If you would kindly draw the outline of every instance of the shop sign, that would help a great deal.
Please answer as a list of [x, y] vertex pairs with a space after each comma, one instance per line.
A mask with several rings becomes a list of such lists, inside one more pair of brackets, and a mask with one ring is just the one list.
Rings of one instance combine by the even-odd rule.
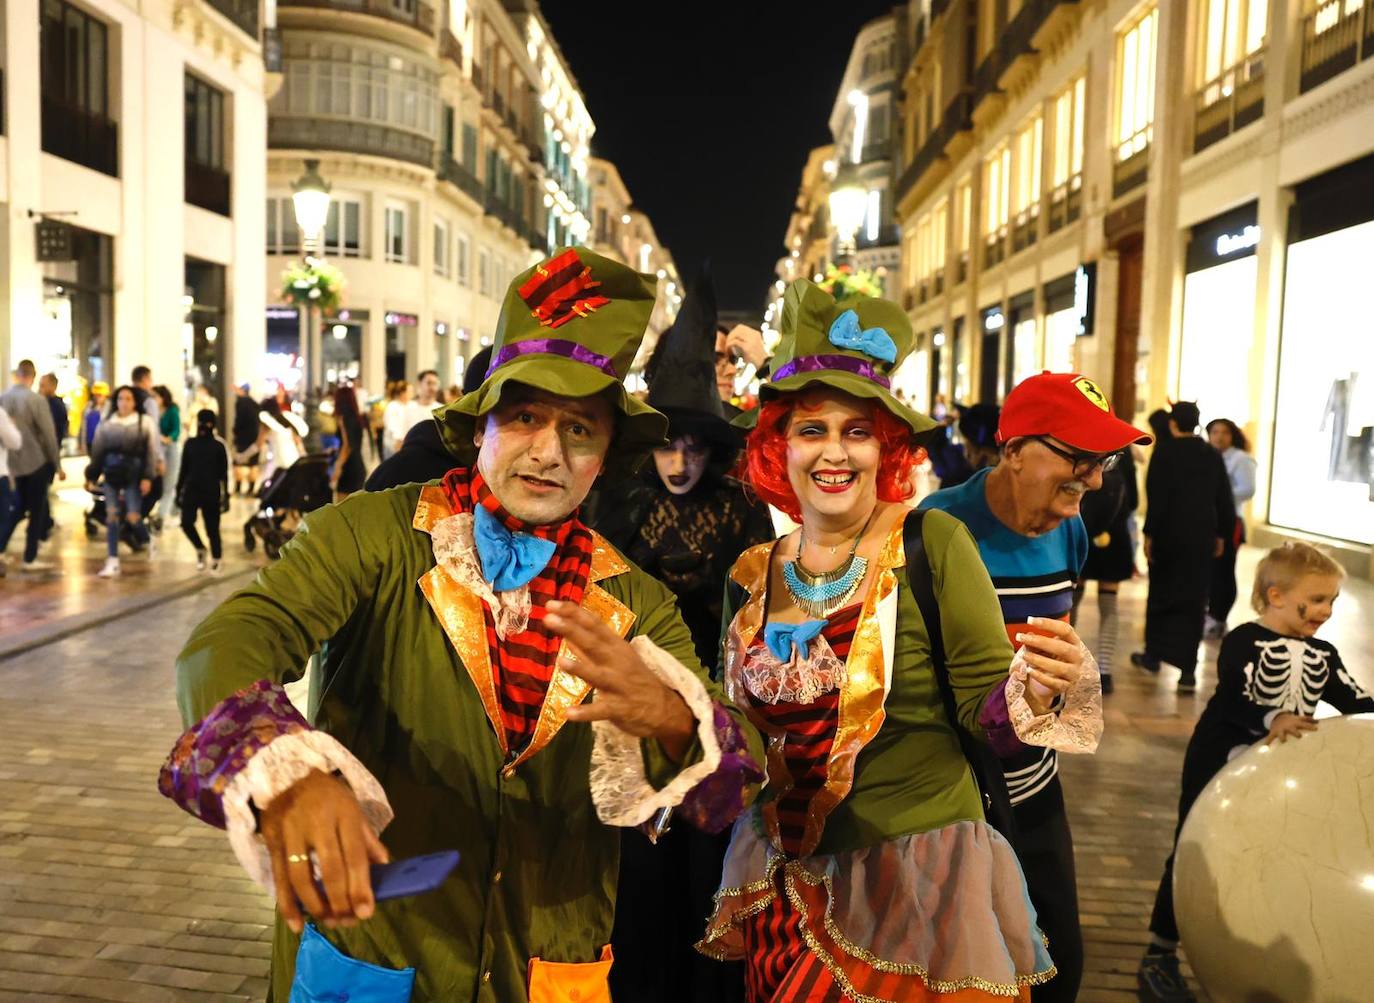
[[1005, 316], [1000, 308], [992, 308], [984, 313], [983, 322], [984, 330], [989, 333], [1001, 330], [1005, 325]]
[[295, 320], [299, 318], [299, 312], [295, 307], [277, 306], [268, 306], [266, 309], [266, 316], [268, 320]]
[[35, 236], [37, 252], [37, 261], [42, 262], [66, 262], [74, 260], [71, 227], [66, 223], [44, 219], [35, 224]]
[[418, 317], [415, 315], [396, 312], [387, 312], [384, 319], [386, 324], [391, 326], [414, 327], [418, 326]]
[[1258, 225], [1247, 225], [1239, 233], [1223, 233], [1216, 238], [1215, 248], [1217, 257], [1226, 257], [1257, 246], [1260, 238], [1260, 229]]

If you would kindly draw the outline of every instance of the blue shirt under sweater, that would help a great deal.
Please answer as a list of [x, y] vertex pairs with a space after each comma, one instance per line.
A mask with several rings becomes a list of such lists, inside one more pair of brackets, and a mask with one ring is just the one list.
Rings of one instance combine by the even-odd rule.
[[[1028, 617], [1037, 616], [1068, 620], [1075, 584], [1088, 553], [1089, 542], [1083, 520], [1076, 515], [1042, 536], [1030, 537], [1015, 532], [995, 517], [986, 500], [986, 480], [991, 468], [984, 468], [963, 484], [933, 493], [920, 503], [919, 509], [942, 509], [962, 521], [973, 535], [998, 595], [1012, 647], [1020, 647], [1015, 636], [1026, 628]], [[1011, 802], [1016, 806], [1047, 788], [1057, 773], [1057, 757], [1051, 749], [1032, 749], [1016, 759], [1003, 761]]]

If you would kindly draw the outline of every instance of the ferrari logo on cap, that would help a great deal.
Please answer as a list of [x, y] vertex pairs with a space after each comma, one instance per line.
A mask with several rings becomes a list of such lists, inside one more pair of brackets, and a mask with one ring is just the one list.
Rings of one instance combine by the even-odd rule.
[[1073, 384], [1086, 398], [1101, 410], [1105, 412], [1110, 411], [1110, 405], [1100, 388], [1091, 380], [1085, 377], [1080, 377]]

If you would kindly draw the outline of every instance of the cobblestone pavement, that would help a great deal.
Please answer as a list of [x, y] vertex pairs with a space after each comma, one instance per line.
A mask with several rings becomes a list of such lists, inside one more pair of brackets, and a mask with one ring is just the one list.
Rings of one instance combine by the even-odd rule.
[[[180, 728], [172, 695], [171, 658], [191, 627], [236, 586], [227, 581], [0, 662], [0, 1003], [98, 999], [136, 1002], [261, 1000], [265, 994], [271, 911], [263, 895], [242, 875], [220, 833], [188, 817], [156, 794], [155, 773]], [[1213, 681], [1209, 666], [1197, 696], [1175, 696], [1171, 680], [1148, 678], [1127, 666], [1117, 668], [1117, 692], [1107, 700], [1107, 735], [1096, 757], [1064, 757], [1063, 773], [1075, 834], [1088, 970], [1080, 1000], [1090, 1003], [1134, 1000], [1134, 974], [1156, 881], [1171, 838], [1182, 750]], [[1365, 681], [1374, 682], [1368, 666], [1353, 656], [1368, 650], [1374, 587], [1351, 582], [1325, 635], [1340, 647]], [[1139, 634], [1144, 601], [1144, 583], [1130, 583], [1123, 592], [1122, 664]], [[1090, 645], [1096, 637], [1095, 601], [1089, 596], [1080, 628]], [[1254, 554], [1242, 559], [1242, 582], [1252, 573]]]

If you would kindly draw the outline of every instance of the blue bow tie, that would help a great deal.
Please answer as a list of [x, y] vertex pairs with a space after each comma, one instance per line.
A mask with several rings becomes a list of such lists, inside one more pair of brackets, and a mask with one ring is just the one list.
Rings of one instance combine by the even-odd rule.
[[496, 592], [508, 591], [526, 584], [541, 572], [552, 558], [556, 549], [555, 542], [523, 533], [514, 533], [504, 525], [487, 509], [479, 505], [474, 508], [474, 538], [484, 578]]
[[781, 662], [790, 661], [794, 647], [804, 661], [808, 656], [808, 644], [818, 636], [827, 624], [829, 620], [820, 619], [807, 621], [799, 624], [783, 623], [769, 623], [765, 625], [764, 632], [765, 644], [773, 655]]
[[828, 340], [838, 348], [861, 352], [873, 358], [891, 363], [896, 361], [897, 350], [894, 341], [881, 326], [863, 330], [856, 312], [851, 309], [841, 313], [832, 324], [828, 333]]

